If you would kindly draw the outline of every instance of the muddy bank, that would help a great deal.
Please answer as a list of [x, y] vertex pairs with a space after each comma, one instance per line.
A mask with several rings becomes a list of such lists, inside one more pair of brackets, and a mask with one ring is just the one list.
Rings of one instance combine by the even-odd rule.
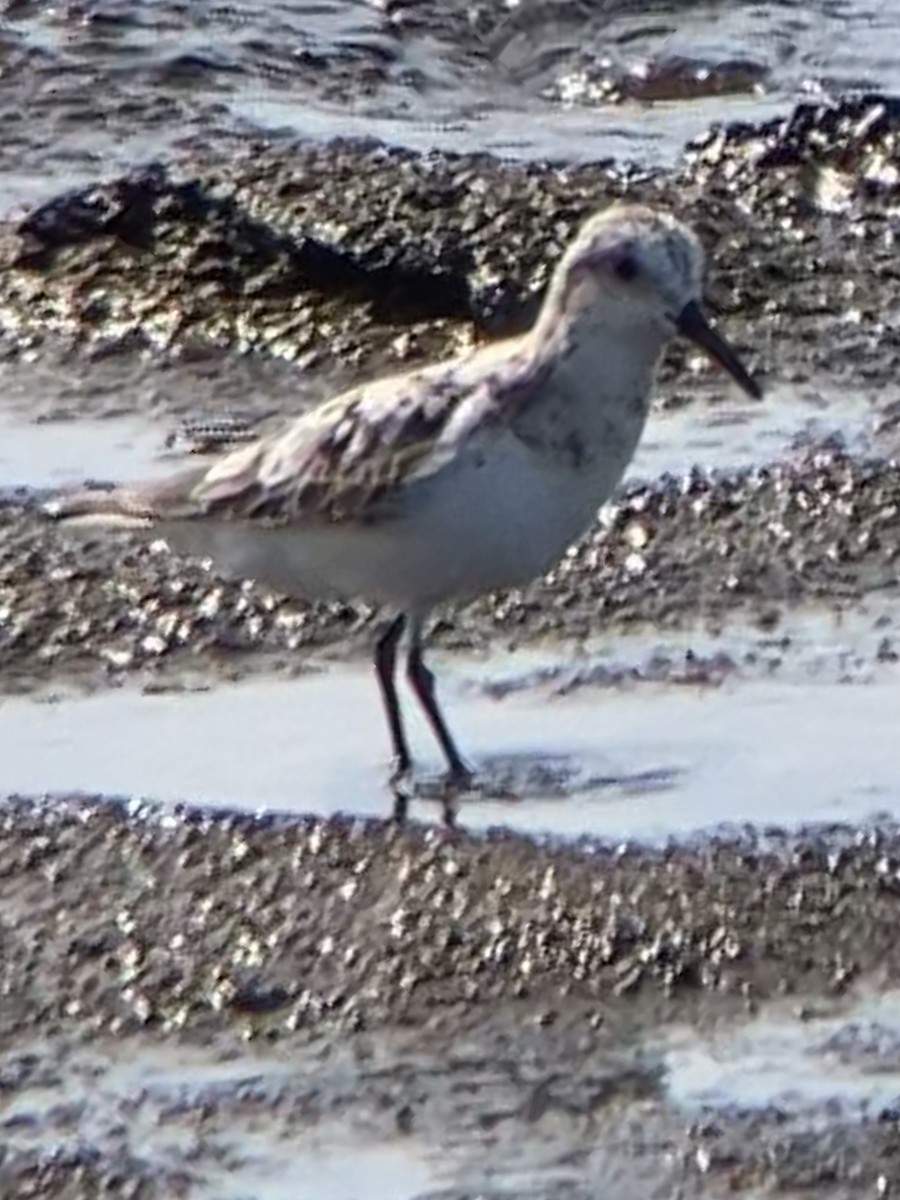
[[776, 1030], [797, 1030], [820, 1060], [834, 1055], [861, 1071], [875, 1053], [882, 1073], [890, 1068], [890, 1006], [852, 1008], [862, 983], [897, 984], [896, 887], [900, 846], [895, 829], [756, 835], [665, 849], [539, 846], [509, 834], [478, 840], [373, 822], [260, 819], [184, 811], [175, 821], [102, 800], [55, 800], [52, 806], [11, 801], [0, 821], [4, 918], [0, 1039], [6, 1153], [0, 1175], [17, 1195], [194, 1195], [213, 1195], [224, 1168], [249, 1188], [255, 1162], [257, 1195], [277, 1196], [277, 1174], [302, 1168], [316, 1148], [380, 1145], [402, 1160], [394, 1195], [471, 1196], [492, 1179], [496, 1195], [593, 1196], [600, 1178], [622, 1178], [616, 1196], [754, 1194], [757, 1187], [803, 1185], [829, 1196], [870, 1194], [880, 1179], [899, 1181], [890, 1085], [862, 1087], [876, 1105], [867, 1120], [858, 1096], [838, 1111], [823, 1098], [842, 1094], [841, 1081], [821, 1083], [821, 1096], [745, 1098], [731, 1092], [702, 1061], [735, 1022], [736, 1037], [751, 1038], [772, 1000]]
[[[52, 333], [92, 352], [147, 348], [169, 355], [255, 350], [320, 367], [337, 360], [348, 375], [403, 364], [528, 326], [550, 267], [577, 224], [591, 209], [624, 195], [673, 207], [696, 226], [715, 258], [709, 301], [759, 371], [797, 380], [828, 370], [849, 387], [866, 388], [892, 380], [897, 357], [891, 312], [897, 272], [889, 215], [899, 184], [894, 144], [900, 115], [896, 100], [876, 97], [797, 109], [791, 119], [713, 133], [688, 150], [680, 172], [648, 176], [609, 167], [505, 166], [490, 157], [419, 156], [360, 143], [290, 146], [262, 142], [139, 170], [108, 183], [64, 195], [4, 228], [0, 310], [10, 349], [38, 346]], [[663, 378], [683, 399], [696, 385], [674, 374], [686, 365], [683, 345], [671, 353]]]
[[541, 846], [503, 830], [481, 838], [371, 820], [255, 817], [193, 809], [164, 820], [136, 804], [58, 798], [46, 806], [12, 798], [1, 811], [7, 947], [3, 957], [4, 1039], [17, 1038], [38, 1025], [46, 1035], [76, 1028], [119, 1034], [148, 1028], [206, 1036], [228, 1028], [269, 1040], [320, 1027], [373, 1030], [386, 1025], [460, 1034], [467, 1024], [489, 1020], [491, 1005], [515, 1001], [550, 1025], [645, 1005], [648, 1012], [690, 1013], [702, 993], [748, 1000], [803, 990], [838, 996], [861, 974], [895, 982], [900, 961], [895, 935], [898, 838], [890, 826], [864, 833], [843, 829], [788, 837], [775, 831], [655, 850], [589, 844], [584, 848]]
[[[152, 1034], [82, 1043], [66, 1036], [2, 1058], [8, 1154], [0, 1167], [0, 1180], [17, 1196], [179, 1196], [196, 1200], [253, 1195], [260, 1200], [344, 1200], [355, 1195], [380, 1200], [470, 1200], [487, 1195], [498, 1200], [592, 1200], [602, 1188], [622, 1200], [733, 1195], [757, 1197], [776, 1189], [807, 1189], [830, 1198], [879, 1194], [895, 1182], [897, 1149], [890, 1089], [897, 1081], [893, 1061], [881, 1068], [880, 1082], [864, 1076], [876, 1045], [890, 1056], [892, 1028], [877, 1022], [897, 996], [838, 1006], [835, 1014], [773, 1019], [771, 1032], [789, 1029], [795, 1041], [808, 1043], [809, 1059], [792, 1064], [802, 1078], [820, 1076], [822, 1095], [809, 1105], [788, 1094], [745, 1108], [696, 1103], [679, 1092], [691, 1036], [682, 1028], [644, 1043], [629, 1030], [584, 1027], [578, 1034], [549, 1025], [524, 1025], [504, 1037], [483, 1029], [439, 1057], [416, 1045], [414, 1037], [358, 1035], [305, 1047], [241, 1045], [236, 1038], [214, 1048], [167, 1044]], [[730, 1035], [695, 1035], [695, 1063]], [[844, 1102], [855, 1073], [872, 1106]], [[759, 1020], [733, 1030], [737, 1038], [764, 1024]], [[830, 1128], [822, 1128], [821, 1115], [831, 1107]], [[829, 1073], [828, 1061], [839, 1057], [843, 1067]]]

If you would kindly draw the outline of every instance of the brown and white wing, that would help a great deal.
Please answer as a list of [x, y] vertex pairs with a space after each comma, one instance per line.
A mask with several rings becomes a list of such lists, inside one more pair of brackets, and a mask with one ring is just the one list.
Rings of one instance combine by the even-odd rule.
[[135, 527], [166, 520], [188, 520], [201, 517], [276, 525], [312, 521], [329, 522], [379, 520], [389, 515], [402, 490], [441, 471], [483, 427], [489, 426], [501, 400], [494, 375], [449, 364], [408, 375], [388, 378], [354, 388], [261, 440], [226, 454], [214, 463], [191, 467], [163, 482], [117, 488], [106, 493], [91, 488], [53, 503], [51, 514], [63, 520], [95, 518], [98, 523]]
[[387, 518], [404, 490], [437, 474], [468, 446], [475, 435], [491, 424], [500, 400], [495, 376], [472, 370], [467, 362], [462, 368], [454, 364], [384, 379], [350, 390], [298, 420], [279, 433], [221, 459], [192, 487], [191, 502], [204, 516], [273, 524], [375, 520]]

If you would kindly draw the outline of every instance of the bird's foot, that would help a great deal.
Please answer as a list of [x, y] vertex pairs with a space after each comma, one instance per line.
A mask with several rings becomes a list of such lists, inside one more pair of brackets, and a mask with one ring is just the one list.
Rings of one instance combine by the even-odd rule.
[[[448, 769], [439, 779], [437, 785], [441, 792], [456, 794], [472, 790], [476, 780], [475, 772], [463, 762], [459, 761], [450, 765]], [[391, 763], [388, 781], [392, 789], [402, 789], [409, 792], [418, 790], [412, 760], [395, 757]], [[435, 784], [433, 779], [428, 781], [420, 781], [419, 786], [430, 792], [434, 791]]]
[[442, 822], [448, 831], [456, 829], [460, 797], [466, 793], [473, 791], [476, 785], [476, 776], [474, 771], [461, 761], [453, 764], [442, 776], [416, 780], [412, 762], [395, 758], [391, 766], [389, 784], [394, 800], [391, 819], [400, 826], [405, 822], [408, 816], [410, 801], [414, 799], [439, 802], [442, 808]]
[[453, 796], [473, 790], [476, 779], [475, 772], [463, 762], [460, 761], [451, 765], [443, 778], [442, 784], [445, 794]]
[[391, 761], [388, 779], [389, 785], [393, 790], [401, 789], [408, 790], [412, 783], [412, 762], [408, 757], [396, 756]]

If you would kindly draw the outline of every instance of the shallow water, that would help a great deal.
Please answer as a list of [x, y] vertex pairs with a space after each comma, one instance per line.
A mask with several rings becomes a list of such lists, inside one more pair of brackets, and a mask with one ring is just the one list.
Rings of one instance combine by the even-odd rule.
[[[547, 4], [472, 5], [423, 10], [417, 5], [340, 0], [311, 4], [265, 4], [250, 0], [238, 6], [204, 6], [197, 12], [171, 3], [141, 4], [134, 0], [101, 0], [84, 6], [21, 5], [11, 10], [4, 29], [15, 64], [6, 86], [13, 116], [38, 118], [32, 134], [15, 127], [29, 151], [19, 154], [21, 177], [5, 180], [1, 198], [13, 204], [45, 194], [50, 177], [84, 178], [86, 168], [108, 170], [201, 142], [211, 128], [232, 133], [254, 128], [308, 137], [371, 136], [419, 150], [489, 151], [512, 158], [582, 161], [612, 156], [656, 165], [674, 162], [685, 142], [719, 118], [756, 119], [782, 114], [797, 100], [830, 88], [900, 88], [900, 10], [890, 0], [701, 4]], [[769, 72], [760, 91], [648, 104], [633, 100], [616, 106], [593, 98], [605, 58], [620, 72], [667, 53], [699, 58], [713, 65], [732, 59], [751, 59]], [[63, 122], [64, 143], [52, 136]], [[93, 102], [99, 119], [89, 120]]]
[[0, 408], [0, 475], [5, 489], [26, 486], [37, 488], [59, 487], [88, 480], [108, 481], [113, 473], [120, 479], [150, 478], [174, 469], [171, 457], [163, 455], [164, 443], [162, 428], [138, 417], [119, 417], [96, 420], [51, 420], [38, 423], [24, 420]]
[[627, 474], [628, 479], [653, 479], [666, 472], [681, 473], [696, 465], [710, 469], [728, 470], [769, 462], [790, 452], [791, 448], [837, 434], [849, 448], [862, 453], [874, 447], [875, 408], [865, 396], [820, 386], [801, 388], [776, 382], [767, 392], [763, 402], [745, 402], [726, 383], [718, 403], [701, 400], [674, 411], [653, 412]]
[[198, 1200], [247, 1200], [251, 1196], [260, 1200], [355, 1200], [358, 1196], [371, 1200], [412, 1200], [427, 1193], [433, 1194], [431, 1174], [405, 1145], [394, 1148], [381, 1145], [365, 1146], [355, 1140], [342, 1146], [299, 1149], [287, 1142], [275, 1147], [270, 1139], [259, 1133], [242, 1139], [237, 1170], [230, 1164], [219, 1173], [208, 1173], [203, 1185], [194, 1194]]
[[[279, 1095], [306, 1092], [307, 1078], [302, 1064], [249, 1055], [221, 1057], [213, 1050], [136, 1046], [126, 1043], [103, 1052], [83, 1051], [64, 1057], [54, 1078], [20, 1091], [0, 1111], [4, 1142], [14, 1151], [76, 1152], [88, 1145], [106, 1154], [125, 1137], [124, 1148], [161, 1174], [178, 1170], [197, 1200], [315, 1200], [410, 1200], [434, 1188], [436, 1174], [421, 1146], [411, 1137], [368, 1141], [335, 1122], [313, 1122], [313, 1129], [291, 1130], [274, 1110], [262, 1119], [241, 1112], [244, 1097], [265, 1098], [275, 1111]], [[191, 1119], [192, 1112], [203, 1109], [209, 1114], [203, 1124]]]
[[[466, 663], [435, 656], [451, 725], [483, 776], [485, 794], [463, 803], [459, 820], [471, 829], [503, 824], [530, 832], [652, 840], [735, 822], [790, 825], [816, 821], [857, 821], [885, 811], [900, 819], [900, 793], [893, 739], [900, 711], [900, 694], [890, 674], [867, 683], [727, 680], [718, 687], [645, 683], [626, 688], [584, 688], [556, 699], [535, 687], [493, 701], [473, 686], [458, 690]], [[130, 689], [50, 703], [8, 699], [0, 709], [6, 752], [0, 773], [0, 793], [87, 791], [255, 810], [386, 815], [391, 801], [384, 783], [386, 739], [374, 683], [363, 667], [341, 666], [292, 681], [255, 681], [211, 691], [142, 695]], [[415, 714], [414, 732], [426, 776], [441, 765]], [[412, 805], [417, 816], [435, 815], [430, 802]], [[485, 679], [484, 665], [472, 675]]]
[[802, 1019], [794, 1013], [772, 1011], [738, 1026], [729, 1026], [712, 1034], [684, 1028], [667, 1033], [665, 1059], [668, 1075], [668, 1093], [673, 1102], [687, 1108], [762, 1108], [773, 1104], [789, 1114], [820, 1113], [825, 1105], [838, 1106], [843, 1115], [859, 1117], [869, 1111], [896, 1105], [900, 1095], [900, 994], [893, 992], [862, 997], [845, 1013]]

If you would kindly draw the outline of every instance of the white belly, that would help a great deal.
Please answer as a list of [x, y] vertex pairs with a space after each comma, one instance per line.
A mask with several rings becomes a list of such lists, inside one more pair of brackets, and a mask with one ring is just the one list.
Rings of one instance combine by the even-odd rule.
[[362, 598], [411, 611], [426, 610], [441, 602], [528, 583], [551, 567], [588, 526], [618, 481], [626, 463], [609, 462], [602, 473], [563, 470], [540, 459], [511, 435], [494, 441], [489, 459], [482, 462], [475, 457], [410, 490], [406, 506], [383, 521], [358, 525], [351, 522], [273, 529], [200, 521], [159, 527], [158, 531], [177, 552], [212, 559], [221, 573], [239, 578], [254, 578], [288, 594], [313, 598]]

